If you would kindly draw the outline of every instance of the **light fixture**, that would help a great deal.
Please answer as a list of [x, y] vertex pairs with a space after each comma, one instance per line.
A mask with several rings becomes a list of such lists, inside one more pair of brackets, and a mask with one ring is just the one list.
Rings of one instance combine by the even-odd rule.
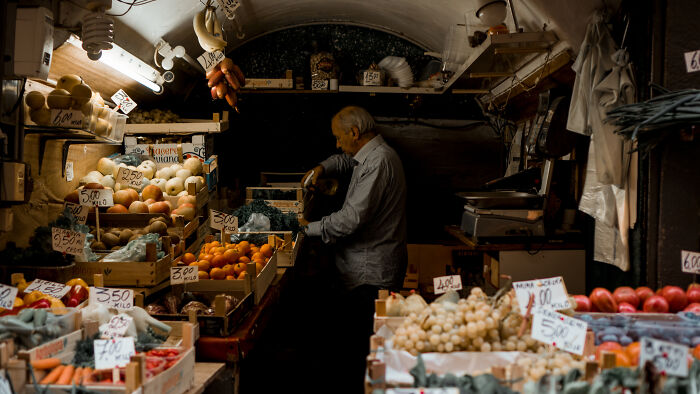
[[507, 14], [506, 1], [504, 0], [478, 0], [477, 2], [476, 17], [485, 25], [491, 27], [498, 26], [504, 22]]
[[[164, 80], [160, 73], [152, 67], [116, 44], [112, 44], [112, 49], [106, 50], [102, 50], [102, 54], [99, 58], [98, 61], [127, 76], [147, 87], [158, 94], [163, 92], [162, 84]], [[77, 47], [82, 47], [82, 41], [76, 36], [72, 34], [67, 40], [67, 42]]]
[[88, 57], [92, 60], [97, 60], [101, 57], [102, 51], [111, 49], [114, 41], [114, 20], [106, 15], [106, 11], [111, 8], [111, 0], [94, 0], [88, 2], [87, 8], [93, 11], [85, 16], [82, 21], [82, 48], [86, 50]]

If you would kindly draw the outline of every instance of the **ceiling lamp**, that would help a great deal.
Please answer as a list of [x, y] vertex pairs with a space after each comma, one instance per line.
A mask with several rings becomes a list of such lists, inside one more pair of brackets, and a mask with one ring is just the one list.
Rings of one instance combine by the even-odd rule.
[[110, 50], [114, 41], [114, 20], [106, 15], [106, 11], [111, 8], [111, 0], [96, 0], [88, 2], [87, 6], [92, 12], [87, 14], [82, 21], [82, 46], [91, 60], [98, 60], [102, 54], [102, 50]]
[[476, 17], [485, 25], [491, 27], [501, 25], [505, 20], [507, 12], [506, 4], [506, 0], [477, 0]]

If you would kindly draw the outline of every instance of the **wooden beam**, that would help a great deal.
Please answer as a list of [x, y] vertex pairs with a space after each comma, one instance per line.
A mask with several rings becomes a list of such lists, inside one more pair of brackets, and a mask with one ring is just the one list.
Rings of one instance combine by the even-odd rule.
[[536, 47], [513, 47], [495, 48], [494, 51], [495, 54], [517, 54], [538, 53], [545, 53], [550, 49], [539, 46]]
[[491, 78], [508, 77], [513, 75], [513, 73], [511, 72], [477, 72], [473, 73], [469, 73], [469, 78], [475, 79], [478, 78]]

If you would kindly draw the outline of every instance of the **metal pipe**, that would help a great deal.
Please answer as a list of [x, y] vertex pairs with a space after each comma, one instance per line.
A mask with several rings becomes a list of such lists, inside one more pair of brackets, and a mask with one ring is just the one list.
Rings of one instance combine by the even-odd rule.
[[512, 0], [508, 0], [509, 5], [513, 19], [516, 31], [517, 32], [521, 32], [515, 11], [513, 6], [513, 2]]

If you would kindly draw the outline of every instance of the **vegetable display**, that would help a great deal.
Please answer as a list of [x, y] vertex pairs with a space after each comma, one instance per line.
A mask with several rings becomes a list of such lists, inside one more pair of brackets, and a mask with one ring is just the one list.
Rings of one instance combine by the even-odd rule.
[[259, 247], [246, 241], [242, 241], [238, 244], [230, 243], [223, 247], [219, 241], [213, 241], [203, 245], [198, 257], [191, 253], [186, 253], [182, 258], [182, 262], [191, 266], [197, 266], [200, 280], [208, 279], [221, 280], [241, 280], [245, 278], [247, 274], [247, 263], [255, 263], [256, 267], [256, 275], [258, 275], [265, 266], [275, 251], [269, 244], [265, 243]]

